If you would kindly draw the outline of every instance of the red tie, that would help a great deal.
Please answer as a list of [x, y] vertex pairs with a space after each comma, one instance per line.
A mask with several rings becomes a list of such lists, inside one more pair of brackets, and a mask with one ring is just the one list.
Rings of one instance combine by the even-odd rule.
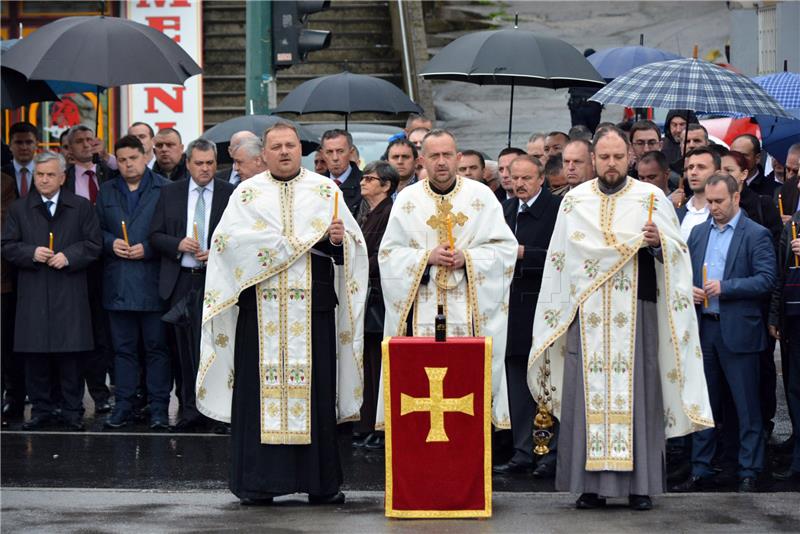
[[83, 173], [88, 177], [88, 183], [89, 199], [92, 205], [96, 204], [96, 200], [98, 191], [98, 188], [94, 180], [95, 172], [91, 170], [87, 170]]
[[335, 182], [337, 186], [341, 186], [342, 182], [338, 179], [334, 179], [334, 183]]
[[20, 197], [26, 197], [28, 193], [28, 177], [27, 179], [28, 169], [25, 167], [21, 167], [19, 172], [20, 174]]

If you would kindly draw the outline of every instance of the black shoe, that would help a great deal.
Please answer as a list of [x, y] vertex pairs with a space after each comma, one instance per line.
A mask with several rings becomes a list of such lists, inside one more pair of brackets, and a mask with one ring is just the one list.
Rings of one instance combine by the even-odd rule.
[[24, 416], [24, 403], [10, 401], [6, 401], [2, 407], [2, 416], [3, 420], [10, 420], [19, 419]]
[[551, 479], [555, 477], [556, 468], [554, 462], [542, 462], [537, 465], [533, 472], [534, 478], [545, 479]]
[[216, 422], [212, 428], [212, 433], [219, 435], [230, 435], [230, 423]]
[[367, 442], [373, 434], [371, 433], [354, 433], [352, 437], [352, 446], [358, 448], [364, 448]]
[[175, 432], [194, 432], [203, 429], [205, 422], [203, 418], [198, 416], [193, 418], [180, 419], [174, 426], [170, 428], [170, 431]]
[[273, 498], [240, 498], [240, 505], [245, 506], [268, 506], [273, 504]]
[[600, 497], [595, 493], [584, 493], [575, 501], [576, 509], [591, 509], [604, 508], [606, 505], [606, 499]]
[[650, 497], [646, 495], [629, 495], [629, 506], [632, 510], [639, 511], [647, 511], [651, 510], [653, 506], [652, 501]]
[[131, 418], [130, 413], [124, 413], [120, 411], [111, 414], [106, 420], [103, 424], [104, 428], [116, 429], [124, 427], [130, 422]]
[[152, 430], [161, 431], [170, 430], [168, 418], [166, 415], [152, 415], [150, 421], [149, 428]]
[[795, 444], [795, 436], [791, 436], [785, 440], [770, 447], [774, 453], [781, 455], [792, 454]]
[[793, 481], [800, 482], [800, 471], [793, 471], [790, 467], [783, 471], [773, 471], [772, 476], [775, 480], [784, 481]]
[[370, 434], [364, 443], [364, 448], [372, 450], [378, 450], [384, 448], [384, 436], [380, 433], [376, 432], [371, 434]]
[[52, 420], [49, 416], [41, 415], [43, 416], [35, 416], [21, 426], [23, 430], [34, 431], [42, 430], [48, 427]]
[[704, 491], [713, 487], [709, 477], [703, 477], [692, 475], [682, 482], [672, 486], [670, 489], [671, 492], [679, 492], [683, 493]]
[[316, 505], [326, 505], [343, 504], [345, 501], [345, 495], [340, 491], [334, 494], [321, 496], [308, 494], [308, 500], [309, 504]]
[[756, 477], [746, 477], [741, 479], [739, 483], [737, 491], [740, 493], [751, 493], [757, 491], [756, 486]]
[[111, 412], [113, 406], [107, 401], [102, 402], [95, 404], [95, 414], [103, 414]]
[[492, 471], [496, 474], [508, 475], [511, 474], [528, 474], [532, 472], [533, 468], [532, 464], [521, 464], [511, 461], [504, 464], [493, 466]]
[[684, 480], [691, 475], [691, 464], [688, 462], [683, 462], [672, 470], [667, 473], [667, 479], [672, 481], [679, 480]]
[[69, 431], [81, 432], [85, 430], [85, 427], [81, 419], [77, 419], [70, 421], [64, 421], [65, 429]]

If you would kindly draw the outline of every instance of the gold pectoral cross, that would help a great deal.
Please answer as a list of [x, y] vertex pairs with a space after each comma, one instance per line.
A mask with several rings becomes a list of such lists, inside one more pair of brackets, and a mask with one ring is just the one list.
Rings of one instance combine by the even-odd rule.
[[443, 381], [448, 369], [425, 367], [425, 372], [428, 377], [430, 397], [426, 398], [417, 398], [401, 393], [401, 416], [414, 412], [430, 412], [430, 429], [425, 442], [449, 442], [444, 426], [444, 412], [458, 412], [473, 416], [474, 410], [473, 393], [457, 398], [443, 398]]
[[437, 207], [437, 214], [430, 217], [427, 222], [430, 227], [438, 232], [440, 242], [444, 241], [443, 236], [446, 236], [448, 221], [449, 217], [453, 226], [459, 225], [463, 226], [469, 218], [461, 212], [456, 213], [452, 213], [453, 206], [449, 200], [442, 200]]

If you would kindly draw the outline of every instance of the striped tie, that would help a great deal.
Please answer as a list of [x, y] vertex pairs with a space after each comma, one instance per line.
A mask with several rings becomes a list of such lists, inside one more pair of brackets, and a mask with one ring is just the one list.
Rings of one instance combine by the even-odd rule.
[[205, 231], [205, 214], [206, 208], [204, 196], [205, 187], [198, 187], [198, 196], [195, 207], [194, 216], [194, 222], [197, 227], [197, 237], [200, 244], [201, 250], [205, 250], [206, 246]]

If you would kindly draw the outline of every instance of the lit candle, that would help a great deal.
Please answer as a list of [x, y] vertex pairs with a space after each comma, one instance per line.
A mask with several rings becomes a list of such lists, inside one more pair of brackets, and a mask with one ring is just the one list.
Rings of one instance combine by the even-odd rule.
[[778, 197], [778, 203], [780, 217], [784, 215], [782, 200], [782, 196], [779, 192]]
[[449, 245], [451, 250], [454, 250], [454, 239], [453, 232], [452, 219], [451, 215], [447, 215], [447, 223], [448, 237]]
[[654, 206], [654, 193], [651, 193], [650, 197], [648, 213], [648, 223], [652, 223], [652, 217]]
[[123, 235], [124, 240], [127, 245], [129, 245], [129, 242], [127, 230], [125, 221], [123, 220], [121, 224]]
[[[703, 280], [704, 292], [705, 290], [705, 285], [707, 281], [707, 264], [703, 264]], [[704, 298], [704, 307], [708, 307], [709, 305], [708, 298], [706, 295]]]
[[52, 252], [54, 249], [54, 236], [52, 232], [50, 232], [49, 235], [49, 248]]
[[[792, 223], [792, 239], [795, 240], [797, 239], [797, 231], [796, 224], [793, 220]], [[796, 268], [800, 266], [800, 257], [796, 254], [794, 260], [795, 266]]]
[[334, 197], [334, 209], [333, 218], [336, 219], [338, 218], [338, 207], [339, 193], [340, 192], [336, 191]]
[[193, 225], [193, 238], [197, 241], [199, 241], [198, 227], [197, 222], [194, 222]]

